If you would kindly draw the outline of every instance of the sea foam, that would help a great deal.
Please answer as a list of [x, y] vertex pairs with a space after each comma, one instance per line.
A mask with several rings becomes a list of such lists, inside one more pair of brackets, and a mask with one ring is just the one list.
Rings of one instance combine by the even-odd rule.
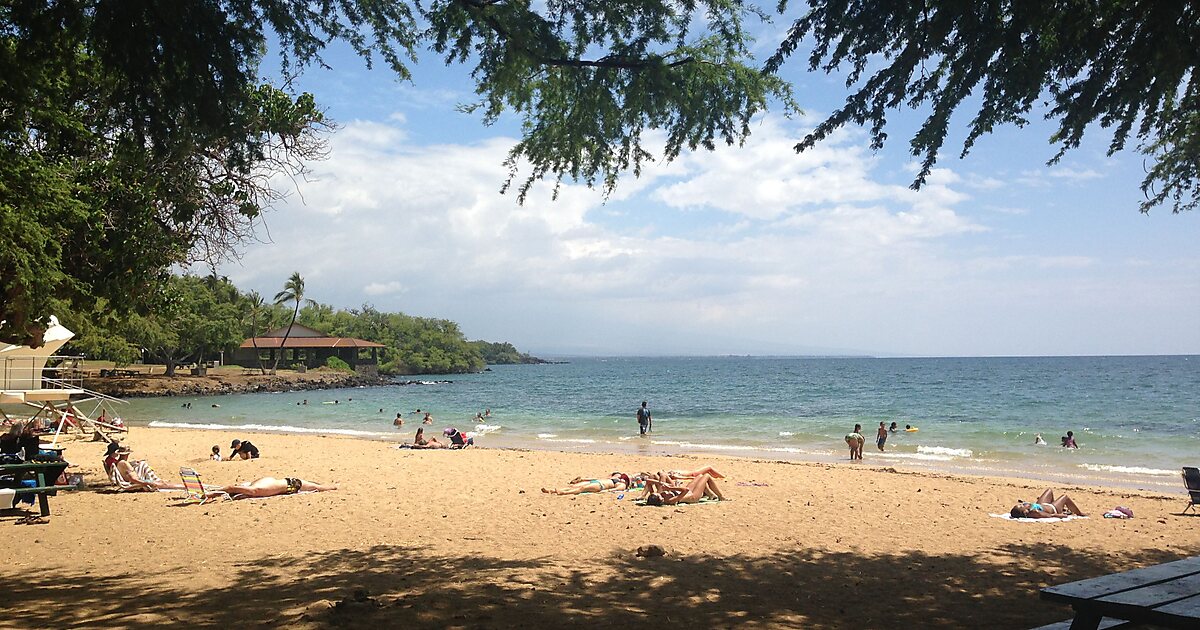
[[918, 454], [969, 458], [973, 456], [973, 451], [969, 449], [959, 449], [946, 447], [930, 446], [918, 446], [917, 450]]
[[1084, 464], [1077, 466], [1090, 471], [1099, 472], [1110, 472], [1128, 474], [1133, 474], [1155, 476], [1175, 476], [1181, 474], [1177, 470], [1164, 470], [1133, 466], [1133, 467], [1092, 464]]

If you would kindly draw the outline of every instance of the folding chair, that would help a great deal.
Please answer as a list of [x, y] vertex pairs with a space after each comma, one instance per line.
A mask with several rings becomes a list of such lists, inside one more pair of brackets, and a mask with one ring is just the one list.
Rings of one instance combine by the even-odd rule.
[[218, 490], [213, 490], [205, 487], [201, 481], [199, 475], [193, 468], [180, 467], [180, 474], [187, 493], [186, 501], [202, 505], [208, 502], [218, 500], [222, 498], [230, 498], [226, 492]]
[[1183, 467], [1182, 472], [1183, 479], [1190, 496], [1189, 503], [1183, 510], [1185, 513], [1196, 505], [1200, 505], [1200, 468], [1192, 467]]

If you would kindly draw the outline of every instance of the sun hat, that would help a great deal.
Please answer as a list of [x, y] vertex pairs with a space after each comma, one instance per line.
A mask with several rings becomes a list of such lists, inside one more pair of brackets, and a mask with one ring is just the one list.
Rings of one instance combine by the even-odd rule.
[[117, 452], [122, 446], [117, 442], [110, 442], [107, 446], [106, 452], [106, 456], [110, 456]]
[[443, 434], [446, 436], [451, 436], [457, 433], [457, 429], [448, 427], [444, 429]]

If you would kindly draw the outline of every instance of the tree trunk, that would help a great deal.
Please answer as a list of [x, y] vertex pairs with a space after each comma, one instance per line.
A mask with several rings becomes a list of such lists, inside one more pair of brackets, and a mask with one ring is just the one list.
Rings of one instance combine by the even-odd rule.
[[280, 359], [283, 357], [285, 345], [287, 340], [290, 335], [291, 329], [293, 327], [298, 315], [299, 306], [300, 302], [297, 300], [293, 316], [284, 337], [279, 346], [279, 353], [275, 359], [272, 370], [272, 374], [276, 373]]

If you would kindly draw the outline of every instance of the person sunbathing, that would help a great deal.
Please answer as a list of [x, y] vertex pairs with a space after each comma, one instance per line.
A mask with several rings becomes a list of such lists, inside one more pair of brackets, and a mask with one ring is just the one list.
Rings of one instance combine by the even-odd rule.
[[103, 465], [112, 482], [123, 489], [152, 491], [163, 490], [184, 490], [184, 485], [165, 482], [161, 478], [145, 460], [138, 460], [130, 461], [131, 449], [114, 442], [109, 444]]
[[647, 505], [658, 506], [697, 503], [703, 498], [707, 497], [719, 500], [727, 500], [720, 490], [715, 478], [707, 473], [703, 473], [694, 478], [686, 485], [673, 485], [652, 479], [646, 480], [645, 490], [642, 497]]
[[1065, 494], [1056, 498], [1052, 490], [1047, 488], [1039, 497], [1036, 502], [1018, 502], [1009, 513], [1012, 518], [1065, 518], [1072, 515], [1085, 516], [1075, 503]]
[[293, 494], [300, 492], [317, 492], [337, 490], [337, 485], [325, 485], [296, 478], [287, 478], [281, 479], [270, 477], [264, 477], [245, 484], [236, 484], [220, 488], [234, 498], [257, 498]]
[[723, 479], [726, 477], [710, 466], [705, 467], [690, 471], [675, 470], [665, 471], [660, 471], [654, 475], [660, 481], [667, 483], [674, 481], [689, 481], [701, 475], [707, 474], [715, 479]]
[[447, 445], [439, 442], [436, 438], [432, 438], [426, 439], [424, 435], [424, 427], [418, 427], [413, 443], [409, 448], [422, 449], [434, 449], [447, 448]]
[[594, 479], [574, 478], [567, 486], [555, 489], [541, 488], [542, 493], [561, 495], [574, 495], [586, 493], [596, 493], [611, 490], [626, 490], [633, 486], [635, 482], [627, 475], [623, 473], [615, 472], [608, 478]]

